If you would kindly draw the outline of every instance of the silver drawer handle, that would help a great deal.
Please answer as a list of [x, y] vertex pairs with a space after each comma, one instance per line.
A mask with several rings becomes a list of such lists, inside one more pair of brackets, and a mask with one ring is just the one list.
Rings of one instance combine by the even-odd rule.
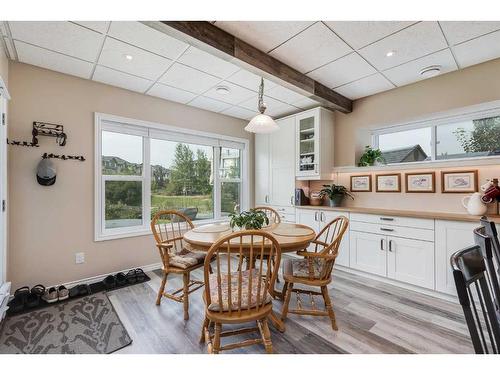
[[383, 251], [384, 251], [384, 239], [381, 239], [380, 242], [380, 250]]
[[389, 232], [393, 232], [394, 230], [395, 229], [385, 228], [380, 228], [380, 230]]
[[380, 220], [385, 221], [394, 221], [394, 218], [382, 217], [380, 217]]

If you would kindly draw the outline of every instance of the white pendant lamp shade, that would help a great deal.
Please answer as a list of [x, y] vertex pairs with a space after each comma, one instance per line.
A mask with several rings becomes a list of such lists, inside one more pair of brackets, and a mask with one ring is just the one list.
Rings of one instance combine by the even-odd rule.
[[244, 128], [247, 132], [258, 133], [270, 133], [274, 131], [279, 130], [279, 128], [275, 121], [269, 116], [264, 114], [258, 114], [250, 120], [249, 124]]
[[252, 118], [249, 123], [244, 129], [249, 132], [262, 134], [269, 133], [279, 130], [279, 127], [275, 121], [269, 116], [264, 114], [266, 106], [263, 100], [264, 85], [263, 78], [261, 78], [261, 83], [259, 88], [259, 92], [258, 109], [260, 113]]

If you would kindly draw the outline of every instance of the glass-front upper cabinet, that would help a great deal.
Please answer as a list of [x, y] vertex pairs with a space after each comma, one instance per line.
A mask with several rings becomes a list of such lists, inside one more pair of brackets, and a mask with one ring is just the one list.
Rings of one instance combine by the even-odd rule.
[[296, 115], [296, 138], [297, 142], [296, 149], [296, 177], [300, 179], [318, 179], [332, 173], [331, 168], [333, 168], [333, 117], [331, 112], [322, 108], [315, 108]]

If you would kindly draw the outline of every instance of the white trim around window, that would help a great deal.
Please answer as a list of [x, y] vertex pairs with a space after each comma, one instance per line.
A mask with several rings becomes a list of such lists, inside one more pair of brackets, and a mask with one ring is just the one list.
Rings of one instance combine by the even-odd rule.
[[[94, 241], [99, 241], [145, 235], [151, 234], [149, 219], [151, 212], [150, 139], [163, 139], [209, 146], [216, 148], [225, 147], [241, 149], [241, 178], [234, 182], [240, 182], [240, 202], [242, 210], [247, 210], [249, 206], [249, 140], [245, 139], [177, 127], [101, 113], [94, 113], [94, 136], [95, 140], [94, 155], [94, 192], [95, 196], [94, 203]], [[119, 228], [105, 228], [104, 185], [106, 181], [142, 181], [142, 225]], [[143, 164], [141, 176], [109, 175], [102, 175], [102, 131], [107, 131], [143, 137]], [[218, 152], [214, 152], [214, 219], [194, 221], [195, 225], [226, 220], [221, 216], [220, 203], [220, 190], [221, 182], [227, 181], [219, 177], [219, 168], [220, 156]]]

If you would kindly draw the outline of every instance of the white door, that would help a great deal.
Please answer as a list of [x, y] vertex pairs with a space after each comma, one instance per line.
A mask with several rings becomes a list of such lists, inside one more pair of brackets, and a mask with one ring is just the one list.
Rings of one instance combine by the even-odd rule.
[[0, 285], [6, 281], [6, 267], [7, 225], [7, 213], [6, 209], [7, 195], [7, 142], [6, 144], [7, 134], [6, 115], [7, 101], [0, 91]]
[[318, 176], [320, 168], [319, 163], [320, 162], [319, 143], [320, 136], [319, 131], [319, 110], [315, 109], [316, 110], [307, 111], [296, 116], [296, 150], [297, 155], [296, 160], [296, 177]]
[[451, 221], [435, 220], [435, 252], [436, 274], [436, 290], [445, 293], [456, 295], [456, 289], [450, 263], [450, 258], [452, 254], [464, 248], [474, 244], [473, 229], [479, 226], [479, 223], [459, 222]]
[[434, 289], [434, 243], [425, 241], [387, 236], [387, 276], [396, 280], [431, 289]]
[[382, 276], [386, 276], [387, 272], [387, 259], [386, 249], [387, 241], [386, 236], [377, 234], [354, 231], [350, 231], [350, 266], [351, 268], [367, 272]]
[[295, 171], [294, 167], [295, 159], [295, 117], [290, 117], [282, 120], [278, 120], [279, 130], [270, 134], [269, 144], [270, 164], [270, 179], [271, 177], [270, 192], [271, 196], [270, 203], [274, 206], [294, 206], [295, 176]]
[[269, 204], [270, 190], [269, 192], [270, 178], [270, 166], [269, 143], [269, 135], [265, 134], [256, 134], [255, 137], [255, 204], [256, 206]]
[[[345, 232], [339, 247], [339, 252], [335, 262], [336, 265], [340, 265], [342, 266], [349, 267], [350, 261], [350, 248], [349, 243], [350, 239], [349, 232], [349, 228], [347, 228], [346, 232]], [[331, 221], [337, 217], [342, 215], [348, 217], [350, 213], [338, 211], [321, 211], [323, 212], [322, 216], [322, 220], [321, 227], [322, 228]]]

